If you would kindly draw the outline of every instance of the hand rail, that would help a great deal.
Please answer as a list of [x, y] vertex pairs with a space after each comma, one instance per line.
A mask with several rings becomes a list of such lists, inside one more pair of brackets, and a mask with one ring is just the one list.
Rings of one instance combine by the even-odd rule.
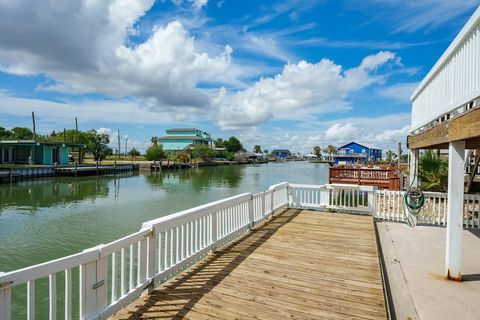
[[[78, 305], [80, 319], [88, 319], [92, 318], [105, 319], [119, 310], [144, 291], [165, 280], [204, 257], [210, 252], [248, 232], [253, 226], [271, 216], [278, 210], [288, 206], [288, 183], [285, 182], [271, 186], [268, 190], [255, 194], [245, 193], [185, 210], [163, 217], [144, 222], [140, 230], [123, 238], [65, 257], [29, 267], [0, 274], [0, 319], [11, 319], [12, 287], [27, 282], [27, 315], [30, 320], [35, 318], [35, 294], [48, 296], [50, 318], [57, 318], [57, 297], [56, 276], [65, 276], [65, 318], [72, 318], [72, 305]], [[35, 287], [36, 280], [46, 277], [49, 281], [48, 292], [36, 292]], [[78, 295], [72, 292], [72, 282], [78, 281], [80, 289]], [[73, 280], [72, 271], [75, 267], [79, 269], [79, 275]], [[111, 288], [108, 296], [107, 286]]]
[[[146, 290], [170, 278], [218, 248], [229, 243], [249, 231], [252, 227], [285, 208], [317, 209], [325, 209], [355, 213], [370, 214], [376, 219], [404, 221], [403, 204], [403, 192], [397, 191], [379, 190], [375, 187], [343, 184], [308, 185], [283, 183], [271, 186], [267, 191], [254, 194], [246, 193], [199, 206], [167, 216], [144, 222], [140, 230], [123, 238], [65, 257], [29, 267], [0, 274], [0, 319], [11, 320], [12, 287], [27, 282], [27, 317], [34, 320], [36, 293], [48, 297], [50, 317], [55, 319], [57, 297], [56, 276], [65, 276], [64, 302], [66, 319], [72, 317], [72, 305], [79, 309], [81, 319], [94, 318], [105, 319], [112, 315]], [[424, 208], [419, 215], [418, 222], [445, 226], [447, 195], [443, 193], [425, 192], [426, 199]], [[465, 227], [480, 228], [480, 195], [465, 195]], [[47, 292], [35, 290], [35, 280], [48, 277], [49, 285]], [[77, 281], [80, 288], [79, 292], [72, 292], [72, 283]], [[72, 270], [76, 268], [80, 271], [78, 277]]]

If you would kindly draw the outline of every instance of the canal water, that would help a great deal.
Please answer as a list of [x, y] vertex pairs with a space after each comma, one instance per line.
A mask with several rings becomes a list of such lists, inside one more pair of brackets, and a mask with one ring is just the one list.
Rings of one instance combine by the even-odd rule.
[[[39, 179], [11, 184], [0, 184], [0, 271], [8, 271], [32, 265], [79, 252], [87, 248], [112, 241], [139, 230], [143, 222], [206, 203], [245, 192], [256, 193], [267, 189], [270, 185], [285, 181], [294, 183], [321, 184], [328, 182], [328, 170], [326, 165], [303, 162], [281, 162], [255, 165], [237, 165], [203, 168], [179, 171], [168, 171], [160, 173], [89, 177], [59, 177]], [[18, 316], [24, 314], [21, 307]]]

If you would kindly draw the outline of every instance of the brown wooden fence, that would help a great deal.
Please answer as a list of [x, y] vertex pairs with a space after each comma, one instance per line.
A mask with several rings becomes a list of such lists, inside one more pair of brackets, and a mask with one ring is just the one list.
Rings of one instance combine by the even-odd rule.
[[329, 183], [353, 184], [358, 185], [366, 185], [399, 190], [398, 177], [393, 169], [365, 168], [354, 168], [332, 167], [329, 170]]

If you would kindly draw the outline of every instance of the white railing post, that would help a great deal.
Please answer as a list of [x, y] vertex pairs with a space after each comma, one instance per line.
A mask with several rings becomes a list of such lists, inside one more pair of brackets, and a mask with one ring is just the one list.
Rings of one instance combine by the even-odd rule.
[[97, 315], [101, 313], [107, 306], [107, 291], [108, 286], [107, 282], [108, 274], [108, 257], [106, 256], [101, 258], [96, 261], [96, 281], [93, 287], [95, 291], [96, 295], [96, 311]]
[[[218, 213], [219, 212], [215, 211], [211, 213], [211, 241], [212, 245], [215, 244], [218, 238], [218, 221], [217, 219]], [[212, 248], [212, 252], [214, 249], [216, 248]]]
[[155, 275], [156, 249], [157, 251], [156, 246], [157, 241], [155, 241], [155, 229], [153, 228], [152, 227], [151, 231], [148, 236], [147, 243], [147, 278], [152, 280]]
[[274, 188], [270, 187], [272, 191], [271, 194], [271, 214], [273, 218], [275, 212], [274, 208], [274, 204], [275, 190]]
[[324, 184], [320, 190], [320, 199], [319, 204], [320, 206], [324, 206], [326, 207], [329, 203], [329, 191], [325, 185]]
[[[11, 284], [9, 283], [0, 283], [0, 319], [10, 320], [11, 318]], [[0, 271], [0, 275], [4, 274]]]
[[79, 266], [79, 291], [80, 296], [79, 307], [80, 319], [87, 319], [94, 316], [96, 313], [96, 294], [93, 288], [96, 283], [96, 260]]
[[266, 192], [262, 192], [261, 203], [261, 214], [262, 218], [268, 215], [268, 212], [266, 212]]
[[103, 311], [107, 305], [107, 293], [108, 257], [106, 256], [100, 258], [100, 248], [104, 245], [101, 245], [90, 249], [84, 250], [84, 252], [95, 251], [99, 254], [96, 260], [83, 264], [79, 266], [79, 290], [80, 298], [79, 307], [80, 319], [88, 319], [94, 317]]
[[367, 191], [368, 193], [367, 197], [368, 201], [368, 208], [369, 212], [373, 215], [375, 215], [376, 205], [376, 193], [377, 187], [370, 187], [372, 188]]
[[250, 199], [248, 201], [248, 208], [249, 224], [249, 228], [252, 229], [254, 225], [255, 219], [254, 215], [253, 200], [253, 195], [250, 195]]

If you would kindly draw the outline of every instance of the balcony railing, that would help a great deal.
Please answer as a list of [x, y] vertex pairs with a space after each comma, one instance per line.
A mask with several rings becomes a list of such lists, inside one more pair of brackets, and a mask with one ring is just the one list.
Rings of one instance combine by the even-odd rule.
[[[271, 186], [268, 190], [256, 194], [246, 193], [186, 210], [143, 223], [139, 231], [110, 243], [87, 249], [79, 253], [33, 266], [0, 274], [0, 319], [11, 319], [11, 305], [25, 309], [28, 319], [35, 319], [37, 301], [47, 302], [49, 319], [56, 319], [59, 314], [58, 309], [63, 309], [65, 319], [72, 319], [73, 310], [79, 310], [79, 319], [107, 319], [143, 292], [172, 277], [195, 263], [216, 249], [236, 239], [249, 231], [252, 227], [285, 208], [325, 210], [366, 214], [382, 220], [406, 221], [403, 205], [403, 191], [380, 191], [371, 186], [345, 185], [330, 184], [326, 185], [305, 185], [284, 183]], [[443, 226], [446, 222], [447, 195], [442, 193], [425, 193], [426, 198], [424, 207], [418, 216], [418, 222]], [[480, 195], [465, 195], [465, 228], [479, 228]], [[12, 288], [24, 290], [22, 294], [12, 295]], [[63, 287], [57, 287], [57, 280], [64, 277]], [[48, 281], [48, 286], [36, 286], [39, 281]], [[62, 303], [62, 307], [58, 308], [57, 302]]]

